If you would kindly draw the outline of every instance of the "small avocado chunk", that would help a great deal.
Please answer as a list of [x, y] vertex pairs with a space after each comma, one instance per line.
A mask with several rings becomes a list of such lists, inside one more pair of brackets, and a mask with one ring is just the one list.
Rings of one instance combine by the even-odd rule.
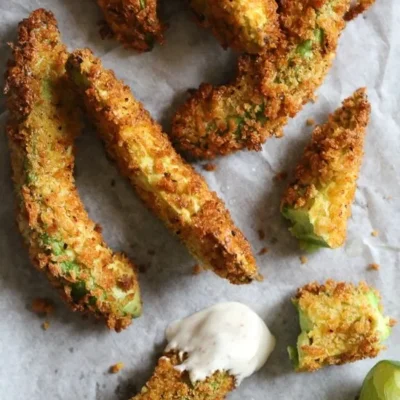
[[330, 247], [326, 241], [322, 237], [317, 235], [314, 230], [314, 226], [310, 219], [309, 214], [306, 210], [302, 209], [296, 209], [292, 207], [287, 206], [282, 209], [282, 213], [283, 217], [291, 221], [292, 226], [289, 230], [299, 241], [300, 247], [304, 250], [309, 252], [313, 252], [321, 248], [328, 248]]
[[364, 380], [359, 400], [395, 400], [400, 399], [400, 362], [388, 360], [384, 360], [377, 363], [369, 372]]
[[[387, 339], [391, 332], [392, 320], [382, 314], [382, 307], [379, 293], [362, 282], [357, 286], [348, 283], [329, 280], [323, 285], [313, 282], [299, 289], [297, 295], [292, 301], [298, 311], [301, 332], [298, 337], [296, 347], [288, 347], [289, 356], [296, 371], [311, 372], [329, 365], [338, 365], [369, 357], [374, 358], [384, 347], [381, 343]], [[366, 351], [364, 346], [365, 340], [372, 344]]]

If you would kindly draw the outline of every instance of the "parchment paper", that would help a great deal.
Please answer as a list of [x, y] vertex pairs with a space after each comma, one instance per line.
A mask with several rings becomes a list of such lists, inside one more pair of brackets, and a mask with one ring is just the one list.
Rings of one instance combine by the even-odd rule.
[[[382, 291], [387, 314], [399, 318], [398, 306], [400, 278], [400, 190], [399, 186], [400, 122], [399, 110], [400, 90], [400, 7], [396, 0], [377, 0], [377, 4], [364, 16], [349, 24], [342, 38], [335, 64], [319, 93], [318, 102], [307, 106], [286, 129], [285, 138], [268, 141], [260, 153], [243, 152], [217, 161], [217, 170], [213, 172], [200, 171], [224, 200], [257, 253], [266, 246], [269, 253], [258, 257], [259, 266], [266, 278], [264, 282], [242, 287], [232, 286], [209, 272], [194, 276], [191, 271], [195, 263], [186, 250], [138, 200], [133, 191], [106, 158], [101, 143], [89, 129], [77, 142], [77, 186], [92, 218], [103, 226], [105, 239], [114, 249], [125, 251], [145, 272], [140, 275], [145, 314], [123, 333], [117, 334], [68, 310], [49, 286], [45, 278], [32, 268], [14, 221], [14, 200], [11, 183], [8, 149], [4, 132], [0, 137], [0, 399], [126, 400], [145, 383], [165, 345], [164, 332], [168, 323], [219, 301], [234, 300], [243, 302], [254, 308], [265, 320], [278, 340], [276, 349], [263, 369], [243, 383], [229, 398], [233, 400], [295, 399], [320, 400], [351, 400], [357, 395], [364, 376], [377, 360], [368, 360], [340, 367], [328, 368], [314, 374], [294, 374], [286, 353], [286, 346], [295, 342], [299, 327], [295, 312], [289, 300], [298, 287], [310, 281], [330, 278], [353, 281], [365, 280]], [[170, 23], [166, 44], [147, 54], [140, 55], [124, 50], [115, 41], [101, 41], [96, 23], [102, 18], [94, 0], [0, 0], [0, 66], [2, 74], [9, 54], [6, 43], [15, 39], [17, 23], [35, 8], [46, 7], [55, 13], [65, 42], [70, 49], [88, 46], [132, 88], [135, 94], [167, 129], [173, 111], [184, 98], [186, 89], [197, 86], [202, 81], [223, 82], [234, 72], [235, 55], [222, 50], [210, 34], [196, 27], [181, 1], [165, 0], [164, 19]], [[368, 86], [373, 112], [366, 144], [366, 153], [348, 231], [346, 247], [335, 251], [321, 250], [302, 265], [297, 244], [287, 231], [287, 225], [278, 212], [279, 200], [286, 183], [273, 181], [277, 172], [292, 170], [310, 136], [311, 129], [304, 123], [311, 117], [321, 122], [339, 105], [341, 100], [360, 86]], [[30, 311], [29, 304], [37, 295], [55, 300], [57, 308], [47, 331], [41, 329], [42, 320]], [[400, 326], [387, 342], [388, 349], [381, 358], [400, 359]], [[117, 375], [108, 374], [109, 366], [122, 360], [126, 367]], [[0, 104], [2, 133], [6, 117], [3, 96]], [[381, 271], [368, 271], [368, 265], [373, 262], [380, 264]], [[258, 229], [265, 230], [265, 239], [259, 239]], [[373, 230], [379, 231], [378, 238], [371, 235]]]

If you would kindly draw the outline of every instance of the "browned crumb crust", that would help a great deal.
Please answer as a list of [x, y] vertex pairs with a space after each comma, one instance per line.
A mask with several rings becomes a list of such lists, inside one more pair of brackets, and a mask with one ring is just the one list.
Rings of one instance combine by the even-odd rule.
[[145, 203], [174, 233], [178, 235], [201, 264], [211, 269], [220, 276], [228, 279], [234, 284], [243, 284], [259, 278], [256, 263], [249, 244], [239, 229], [234, 225], [229, 212], [215, 192], [211, 192], [203, 178], [175, 152], [167, 136], [140, 103], [133, 97], [130, 88], [117, 79], [112, 71], [104, 69], [99, 59], [95, 58], [89, 50], [80, 50], [73, 53], [68, 60], [67, 69], [78, 90], [83, 95], [87, 111], [97, 125], [99, 134], [105, 142], [107, 151], [117, 163], [122, 174], [128, 177], [139, 195]]
[[346, 21], [349, 21], [357, 17], [357, 16], [365, 11], [374, 4], [376, 0], [357, 0], [353, 5], [345, 17]]
[[266, 49], [276, 47], [278, 41], [280, 37], [280, 33], [277, 9], [278, 7], [275, 0], [190, 0], [190, 4], [194, 11], [200, 25], [211, 30], [224, 48], [230, 47], [236, 50], [248, 53], [256, 54]]
[[222, 400], [226, 398], [227, 394], [235, 388], [235, 383], [234, 378], [225, 372], [217, 372], [203, 382], [197, 382], [194, 386], [190, 381], [187, 372], [182, 373], [173, 368], [181, 363], [181, 361], [176, 353], [171, 352], [159, 359], [158, 364], [151, 378], [143, 388], [140, 393], [130, 400], [158, 400], [162, 399], [167, 400]]
[[[80, 199], [74, 183], [73, 172], [74, 161], [73, 148], [74, 139], [81, 132], [80, 116], [64, 76], [67, 54], [65, 46], [61, 43], [56, 21], [52, 13], [39, 8], [19, 24], [18, 40], [13, 47], [13, 60], [9, 60], [5, 89], [10, 114], [7, 126], [14, 180], [17, 198], [17, 219], [20, 230], [29, 248], [30, 257], [35, 266], [46, 275], [72, 309], [91, 313], [106, 320], [108, 326], [118, 331], [130, 325], [132, 317], [123, 311], [124, 301], [113, 299], [112, 288], [117, 288], [124, 300], [128, 301], [136, 296], [140, 305], [139, 289], [133, 266], [124, 255], [112, 252], [103, 241], [99, 228], [88, 216]], [[127, 284], [122, 288], [122, 281]]]
[[215, 87], [209, 84], [202, 84], [178, 110], [173, 119], [171, 136], [175, 146], [190, 157], [210, 159], [218, 155], [225, 155], [243, 149], [259, 151], [266, 139], [274, 135], [278, 137], [282, 136], [282, 130], [289, 117], [293, 117], [300, 111], [304, 104], [313, 99], [315, 90], [319, 87], [329, 70], [335, 56], [339, 37], [345, 26], [344, 17], [349, 10], [351, 0], [304, 0], [300, 1], [280, 0], [280, 12], [281, 28], [285, 36], [280, 42], [277, 49], [263, 52], [257, 56], [244, 55], [239, 60], [237, 77], [232, 83]]
[[[358, 173], [364, 152], [363, 147], [366, 127], [369, 121], [371, 107], [368, 101], [364, 87], [355, 92], [353, 96], [344, 100], [342, 107], [330, 115], [327, 123], [316, 128], [313, 133], [311, 142], [306, 148], [303, 156], [295, 171], [295, 178], [283, 197], [282, 203], [297, 207], [303, 207], [309, 200], [315, 191], [335, 180], [340, 175], [345, 175], [347, 180], [349, 179], [348, 172], [354, 170]], [[339, 159], [339, 155], [345, 151], [347, 155], [346, 160]], [[350, 203], [353, 199], [353, 193], [351, 193]]]
[[155, 43], [163, 43], [163, 33], [166, 27], [160, 21], [157, 14], [159, 5], [159, 0], [96, 0], [103, 12], [107, 25], [114, 34], [117, 40], [121, 42], [126, 48], [131, 48], [141, 52], [148, 51], [152, 49]]
[[351, 214], [351, 205], [354, 199], [356, 184], [364, 153], [364, 141], [371, 110], [367, 97], [365, 88], [360, 88], [352, 96], [344, 100], [342, 106], [332, 114], [326, 124], [316, 127], [313, 133], [311, 142], [306, 148], [303, 156], [296, 168], [295, 177], [282, 197], [281, 208], [290, 207], [297, 209], [311, 210], [316, 199], [320, 197], [321, 192], [325, 190], [324, 201], [330, 204], [326, 215], [315, 215], [314, 232], [325, 239], [331, 248], [335, 248], [342, 245], [346, 237], [347, 221]]
[[[375, 325], [376, 319], [373, 313], [377, 312], [366, 295], [372, 292], [380, 301], [380, 295], [378, 291], [370, 287], [363, 281], [357, 286], [350, 283], [329, 280], [321, 285], [317, 282], [312, 282], [299, 289], [294, 300], [300, 310], [306, 310], [307, 316], [312, 318], [313, 322], [317, 322], [317, 329], [313, 328], [308, 334], [311, 339], [310, 344], [301, 346], [301, 350], [304, 354], [304, 361], [298, 370], [311, 372], [327, 365], [339, 365], [367, 358], [375, 358], [384, 347], [381, 343], [381, 337]], [[388, 326], [393, 326], [396, 321], [388, 320]]]

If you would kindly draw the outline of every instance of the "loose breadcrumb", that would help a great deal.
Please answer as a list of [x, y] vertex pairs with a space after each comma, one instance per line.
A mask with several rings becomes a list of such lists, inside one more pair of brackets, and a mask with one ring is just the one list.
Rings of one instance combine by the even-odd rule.
[[380, 265], [376, 263], [372, 263], [369, 265], [369, 269], [371, 270], [375, 270], [376, 271], [380, 270]]
[[45, 321], [44, 323], [43, 321], [42, 328], [45, 332], [46, 331], [48, 330], [50, 325], [49, 321]]
[[265, 238], [265, 232], [261, 229], [258, 230], [258, 235], [260, 240], [264, 240]]
[[374, 229], [371, 233], [371, 234], [373, 237], [377, 237], [379, 235], [379, 231], [375, 230]]
[[280, 182], [285, 181], [287, 178], [287, 173], [286, 171], [282, 171], [282, 172], [277, 173], [274, 178], [275, 181]]
[[124, 367], [124, 363], [123, 362], [119, 362], [113, 365], [109, 368], [109, 373], [112, 374], [116, 374], [120, 372]]
[[306, 264], [308, 262], [308, 258], [307, 257], [303, 255], [304, 256], [301, 256], [299, 257], [301, 262], [301, 264]]
[[217, 168], [217, 166], [215, 164], [211, 163], [206, 163], [208, 164], [203, 165], [203, 169], [206, 171], [211, 172], [216, 170]]
[[258, 254], [260, 255], [264, 255], [264, 254], [268, 253], [269, 249], [265, 247], [263, 247], [259, 252]]
[[310, 118], [306, 120], [306, 124], [307, 126], [311, 126], [315, 125], [315, 120], [312, 118]]
[[202, 266], [198, 264], [197, 264], [195, 265], [194, 265], [192, 273], [194, 274], [192, 275], [199, 275], [203, 270]]
[[48, 299], [44, 298], [35, 298], [32, 302], [32, 303], [31, 307], [33, 312], [37, 314], [42, 314], [48, 315], [53, 313], [54, 311], [54, 305], [52, 301]]

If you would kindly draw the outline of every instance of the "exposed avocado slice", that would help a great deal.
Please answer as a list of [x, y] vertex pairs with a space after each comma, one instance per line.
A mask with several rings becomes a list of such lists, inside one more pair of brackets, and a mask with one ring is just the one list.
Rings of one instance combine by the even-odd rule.
[[328, 248], [330, 247], [323, 238], [315, 234], [314, 230], [314, 226], [310, 220], [309, 214], [306, 210], [302, 209], [295, 209], [291, 207], [284, 207], [282, 210], [282, 215], [287, 219], [291, 221], [293, 225], [289, 230], [299, 241], [300, 247], [304, 250], [311, 252], [318, 250], [320, 248]]
[[381, 342], [385, 340], [390, 336], [391, 332], [391, 328], [389, 323], [388, 322], [389, 317], [384, 317], [380, 309], [380, 300], [377, 296], [372, 290], [371, 292], [369, 292], [367, 296], [369, 300], [371, 305], [375, 308], [376, 312], [375, 316], [376, 322], [376, 329], [380, 334], [381, 338]]
[[132, 315], [133, 318], [139, 317], [142, 313], [142, 304], [139, 292], [134, 293], [134, 298], [123, 307], [123, 311], [127, 314]]

